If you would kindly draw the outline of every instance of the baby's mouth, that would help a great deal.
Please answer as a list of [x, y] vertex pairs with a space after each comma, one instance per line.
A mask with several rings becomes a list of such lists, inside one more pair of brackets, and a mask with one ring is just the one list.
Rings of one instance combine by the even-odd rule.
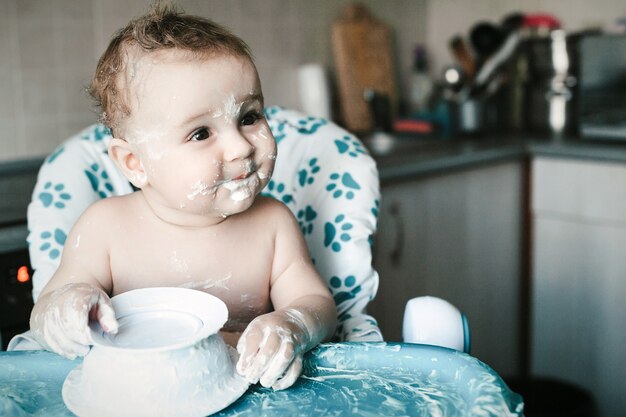
[[231, 182], [232, 181], [242, 180], [247, 178], [258, 170], [257, 169], [255, 162], [251, 160], [247, 160], [244, 164], [244, 172], [241, 174], [237, 176], [231, 178]]
[[231, 180], [235, 181], [237, 180], [241, 180], [246, 178], [252, 174], [252, 172], [246, 172], [242, 174], [231, 179]]
[[199, 195], [207, 195], [216, 193], [219, 188], [223, 187], [231, 191], [231, 193], [238, 189], [247, 187], [266, 177], [268, 177], [258, 170], [254, 161], [247, 161], [244, 165], [244, 172], [238, 175], [229, 178], [228, 176], [221, 180], [215, 180], [212, 184], [208, 184], [200, 180], [193, 184], [190, 191], [187, 196], [187, 199], [194, 200]]

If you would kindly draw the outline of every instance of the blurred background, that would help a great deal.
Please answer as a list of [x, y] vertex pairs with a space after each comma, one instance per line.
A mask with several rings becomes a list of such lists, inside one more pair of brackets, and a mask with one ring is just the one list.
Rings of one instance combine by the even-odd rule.
[[[530, 401], [557, 403], [556, 410], [537, 415], [581, 415], [618, 416], [626, 414], [623, 384], [626, 379], [626, 306], [626, 260], [626, 6], [619, 0], [418, 0], [362, 1], [357, 5], [347, 0], [180, 0], [185, 12], [206, 16], [231, 29], [250, 44], [259, 71], [267, 105], [280, 105], [331, 119], [358, 135], [377, 159], [383, 192], [373, 262], [381, 277], [379, 293], [371, 308], [387, 339], [400, 341], [403, 307], [410, 297], [434, 294], [450, 301], [468, 315], [472, 331], [472, 354], [493, 367]], [[98, 119], [86, 91], [97, 61], [115, 31], [146, 10], [150, 0], [0, 0], [0, 303], [0, 326], [5, 338], [27, 326], [29, 289], [25, 217], [37, 171], [44, 157], [65, 140]]]
[[[150, 1], [140, 0], [33, 1], [0, 0], [0, 117], [0, 160], [42, 155], [51, 151], [62, 140], [94, 120], [91, 103], [84, 92], [100, 55], [114, 32], [125, 24], [129, 18], [144, 11]], [[349, 1], [268, 0], [260, 2], [244, 0], [185, 1], [179, 2], [187, 12], [205, 15], [230, 28], [251, 45], [261, 76], [267, 103], [294, 108], [301, 107], [298, 92], [298, 67], [308, 63], [319, 63], [332, 74], [334, 67], [331, 40], [331, 24], [342, 15], [342, 10]], [[392, 43], [398, 92], [402, 100], [408, 100], [410, 79], [413, 68], [415, 47], [422, 44], [427, 50], [429, 62], [428, 72], [434, 78], [440, 78], [440, 71], [453, 61], [448, 43], [456, 35], [468, 37], [471, 29], [477, 22], [486, 21], [498, 24], [505, 15], [514, 12], [545, 12], [557, 16], [567, 30], [573, 31], [591, 27], [605, 27], [624, 14], [623, 3], [617, 0], [600, 0], [592, 4], [585, 0], [557, 1], [476, 0], [472, 1], [450, 0], [394, 0], [389, 2], [369, 1], [363, 2], [377, 18], [389, 26], [393, 34]]]

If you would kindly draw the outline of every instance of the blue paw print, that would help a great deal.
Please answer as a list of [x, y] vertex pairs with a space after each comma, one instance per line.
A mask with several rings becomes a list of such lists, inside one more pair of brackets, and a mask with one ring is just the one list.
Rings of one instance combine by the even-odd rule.
[[340, 139], [336, 139], [334, 142], [340, 154], [347, 154], [350, 156], [355, 158], [359, 156], [359, 154], [366, 154], [367, 152], [364, 147], [360, 142], [353, 138], [348, 135], [346, 135]]
[[356, 284], [356, 279], [352, 274], [342, 279], [340, 277], [334, 276], [329, 280], [330, 286], [336, 305], [339, 305], [344, 302], [348, 300], [354, 299], [362, 290], [361, 286]]
[[271, 128], [272, 133], [277, 144], [281, 142], [286, 136], [285, 130], [286, 124], [283, 122], [278, 122], [276, 126]]
[[65, 147], [63, 146], [62, 146], [57, 149], [48, 157], [46, 162], [49, 164], [53, 162], [65, 151]]
[[277, 183], [273, 180], [270, 180], [267, 186], [267, 192], [263, 194], [269, 196], [286, 204], [288, 204], [294, 201], [293, 196], [290, 194], [285, 193], [286, 187], [284, 183]]
[[[65, 201], [69, 200], [71, 199], [71, 195], [63, 191], [65, 187], [63, 184], [59, 183], [53, 186], [53, 182], [47, 182], [44, 186], [44, 190], [38, 196], [39, 199], [46, 208], [52, 205], [55, 207], [60, 209], [65, 208]], [[55, 203], [55, 193], [58, 199]]]
[[312, 117], [308, 117], [305, 119], [301, 119], [298, 121], [298, 125], [297, 129], [299, 133], [303, 134], [307, 134], [307, 135], [315, 133], [320, 127], [327, 124], [327, 120], [319, 118]]
[[40, 250], [44, 252], [48, 252], [49, 258], [54, 260], [60, 256], [62, 248], [65, 242], [67, 236], [62, 230], [57, 228], [53, 232], [47, 231], [42, 232], [40, 236], [45, 242], [40, 246]]
[[[352, 316], [348, 311], [350, 310], [339, 313], [338, 314], [338, 318], [339, 326], [341, 329], [340, 333], [341, 337], [339, 338], [343, 339], [345, 328], [343, 322], [352, 318]], [[331, 286], [331, 290], [332, 292], [332, 288]]]
[[264, 113], [266, 118], [270, 118], [277, 113], [283, 108], [279, 106], [270, 106], [272, 107], [267, 107], [264, 109]]
[[93, 131], [89, 132], [80, 138], [82, 139], [95, 142], [99, 142], [103, 140], [107, 137], [112, 136], [111, 130], [107, 127], [101, 124], [97, 124]]
[[297, 216], [298, 222], [304, 235], [312, 233], [313, 229], [313, 221], [317, 216], [317, 212], [315, 212], [311, 206], [307, 205], [305, 208], [298, 211]]
[[[330, 178], [332, 182], [327, 185], [326, 190], [330, 192], [332, 191], [333, 198], [340, 198], [345, 192], [345, 197], [350, 200], [354, 198], [355, 194], [354, 193], [355, 190], [359, 190], [362, 188], [360, 186], [348, 172], [342, 174], [336, 173], [331, 174]], [[336, 182], [340, 180], [340, 184]]]
[[314, 175], [318, 173], [320, 169], [319, 165], [317, 164], [318, 160], [317, 158], [312, 158], [308, 164], [308, 168], [303, 169], [298, 172], [298, 180], [299, 184], [303, 187], [306, 185], [311, 185], [314, 181]]
[[349, 232], [353, 227], [352, 223], [345, 221], [347, 216], [340, 214], [334, 219], [334, 223], [326, 222], [324, 226], [324, 247], [330, 247], [335, 252], [340, 252], [342, 243], [349, 242], [352, 238]]
[[338, 324], [335, 333], [335, 338], [342, 340], [344, 339], [344, 328], [343, 324]]
[[113, 192], [114, 188], [112, 184], [108, 181], [109, 179], [107, 172], [102, 169], [99, 165], [94, 163], [90, 166], [90, 170], [86, 170], [84, 171], [89, 180], [93, 190], [102, 198], [106, 198]]
[[374, 203], [374, 207], [371, 208], [371, 213], [377, 218], [378, 218], [380, 206], [380, 201], [379, 199], [375, 199]]

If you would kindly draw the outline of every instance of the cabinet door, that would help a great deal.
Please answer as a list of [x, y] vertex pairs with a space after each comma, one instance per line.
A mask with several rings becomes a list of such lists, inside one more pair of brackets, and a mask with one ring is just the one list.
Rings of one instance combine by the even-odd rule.
[[541, 158], [533, 161], [533, 215], [534, 225], [532, 331], [532, 369], [533, 374], [557, 377], [580, 385], [590, 390], [596, 398], [602, 416], [623, 416], [626, 409], [624, 386], [626, 379], [626, 303], [626, 166], [618, 164], [574, 161]]
[[374, 264], [380, 275], [379, 291], [369, 310], [379, 321], [386, 340], [400, 341], [405, 302], [414, 297], [428, 295], [441, 297], [455, 305], [468, 316], [472, 334], [472, 354], [490, 365], [498, 372], [511, 375], [518, 372], [519, 360], [518, 355], [519, 309], [518, 294], [520, 262], [521, 189], [522, 171], [521, 163], [505, 163], [397, 184], [382, 186], [381, 213], [374, 251]]

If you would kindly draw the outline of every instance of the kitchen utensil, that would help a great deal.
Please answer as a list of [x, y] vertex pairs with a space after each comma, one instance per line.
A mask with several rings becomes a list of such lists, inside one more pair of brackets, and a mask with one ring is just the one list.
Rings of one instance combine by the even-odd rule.
[[475, 64], [474, 59], [465, 40], [461, 36], [457, 35], [452, 38], [450, 42], [450, 49], [456, 61], [463, 70], [466, 80], [470, 80], [473, 78], [475, 71]]
[[574, 132], [576, 125], [575, 111], [576, 105], [575, 86], [577, 82], [576, 75], [577, 71], [575, 62], [577, 38], [569, 35], [561, 29], [553, 29], [559, 25], [557, 20], [544, 15], [526, 16], [522, 34], [525, 35], [508, 67], [510, 83], [507, 87], [509, 123], [511, 128], [526, 131], [548, 133], [558, 136]]
[[369, 106], [372, 118], [372, 126], [373, 130], [378, 131], [391, 132], [392, 128], [392, 123], [391, 104], [388, 96], [384, 94], [381, 94], [371, 89], [366, 89], [364, 92], [364, 98]]
[[503, 18], [500, 26], [500, 30], [506, 35], [518, 30], [524, 25], [525, 15], [521, 13], [512, 13], [507, 15]]
[[502, 43], [504, 38], [500, 29], [494, 24], [487, 22], [479, 22], [470, 29], [470, 41], [473, 47], [480, 58], [481, 61], [486, 59], [491, 55], [498, 50]]
[[364, 90], [370, 89], [389, 98], [392, 116], [396, 114], [397, 102], [395, 71], [392, 54], [392, 35], [389, 27], [372, 16], [368, 9], [361, 5], [351, 4], [344, 9], [343, 16], [334, 22], [332, 26], [332, 42], [335, 64], [342, 123], [351, 131], [360, 132], [366, 132], [371, 130], [373, 126], [373, 120], [367, 103], [364, 98]]
[[498, 68], [513, 54], [519, 42], [520, 37], [517, 32], [513, 32], [508, 35], [504, 43], [498, 48], [497, 52], [488, 58], [478, 72], [474, 81], [473, 86], [475, 89], [479, 89], [483, 87], [493, 75]]

